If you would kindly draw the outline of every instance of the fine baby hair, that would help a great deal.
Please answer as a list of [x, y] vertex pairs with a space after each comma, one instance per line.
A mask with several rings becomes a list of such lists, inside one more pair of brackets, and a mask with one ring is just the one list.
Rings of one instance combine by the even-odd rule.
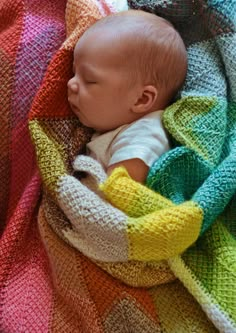
[[114, 40], [120, 40], [123, 46], [122, 51], [119, 56], [123, 58], [123, 65], [127, 67], [127, 71], [131, 74], [127, 76], [127, 80], [130, 86], [138, 79], [142, 80], [144, 84], [152, 84], [157, 87], [159, 94], [155, 108], [165, 108], [183, 84], [186, 76], [187, 68], [187, 52], [183, 40], [172, 24], [165, 19], [156, 15], [139, 10], [129, 10], [107, 16], [98, 21], [89, 28], [84, 34], [88, 34], [96, 29], [101, 29], [101, 34], [107, 29], [113, 36]]

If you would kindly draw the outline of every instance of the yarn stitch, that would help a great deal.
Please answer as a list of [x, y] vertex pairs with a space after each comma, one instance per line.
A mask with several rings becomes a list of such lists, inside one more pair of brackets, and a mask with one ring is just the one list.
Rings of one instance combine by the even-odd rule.
[[[80, 124], [71, 111], [67, 102], [66, 85], [72, 74], [73, 49], [76, 41], [89, 25], [116, 9], [116, 1], [77, 0], [41, 1], [29, 0], [2, 0], [0, 7], [0, 36], [1, 80], [0, 103], [1, 160], [0, 217], [1, 221], [0, 292], [1, 305], [0, 331], [9, 333], [28, 332], [128, 332], [147, 333], [166, 332], [171, 333], [236, 332], [235, 257], [236, 176], [235, 167], [236, 118], [235, 1], [181, 1], [129, 0], [130, 7], [149, 11], [165, 17], [173, 22], [182, 35], [187, 46], [189, 66], [187, 79], [177, 101], [165, 111], [164, 120], [174, 148], [153, 164], [145, 186], [134, 182], [123, 168], [115, 170], [108, 179], [98, 164], [81, 154], [92, 133]], [[77, 170], [88, 171], [90, 177], [81, 180]]]

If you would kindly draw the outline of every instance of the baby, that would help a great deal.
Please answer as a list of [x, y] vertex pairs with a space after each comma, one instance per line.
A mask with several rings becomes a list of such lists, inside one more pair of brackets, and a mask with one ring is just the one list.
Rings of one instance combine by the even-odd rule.
[[144, 182], [150, 167], [156, 159], [169, 149], [168, 139], [161, 121], [163, 111], [170, 103], [184, 82], [187, 69], [187, 56], [184, 44], [179, 34], [169, 22], [153, 14], [141, 11], [129, 10], [105, 17], [94, 24], [84, 33], [77, 43], [74, 51], [73, 76], [68, 83], [68, 100], [72, 109], [83, 125], [93, 128], [96, 132], [87, 146], [89, 154], [100, 162], [109, 175], [115, 167], [124, 166], [133, 179], [140, 182]]

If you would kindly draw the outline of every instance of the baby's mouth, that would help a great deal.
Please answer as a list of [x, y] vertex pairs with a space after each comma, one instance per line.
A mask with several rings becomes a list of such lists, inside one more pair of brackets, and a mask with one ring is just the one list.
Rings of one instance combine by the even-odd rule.
[[73, 111], [77, 111], [78, 109], [75, 104], [71, 101], [70, 97], [68, 97], [68, 102], [70, 106], [70, 107], [72, 110]]
[[77, 114], [80, 112], [79, 108], [74, 105], [75, 104], [70, 103], [70, 106], [73, 112]]

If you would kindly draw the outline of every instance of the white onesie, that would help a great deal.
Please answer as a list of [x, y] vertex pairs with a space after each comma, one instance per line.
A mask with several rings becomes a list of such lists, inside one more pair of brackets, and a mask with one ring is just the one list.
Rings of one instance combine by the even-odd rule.
[[161, 118], [163, 111], [156, 111], [151, 113], [130, 124], [122, 126], [114, 130], [102, 134], [100, 133], [95, 133], [92, 137], [91, 141], [87, 144], [87, 153], [101, 163], [106, 172], [108, 166], [126, 160], [137, 158], [142, 160], [150, 168], [154, 161], [160, 157], [164, 153], [170, 149], [168, 139], [162, 124]]

